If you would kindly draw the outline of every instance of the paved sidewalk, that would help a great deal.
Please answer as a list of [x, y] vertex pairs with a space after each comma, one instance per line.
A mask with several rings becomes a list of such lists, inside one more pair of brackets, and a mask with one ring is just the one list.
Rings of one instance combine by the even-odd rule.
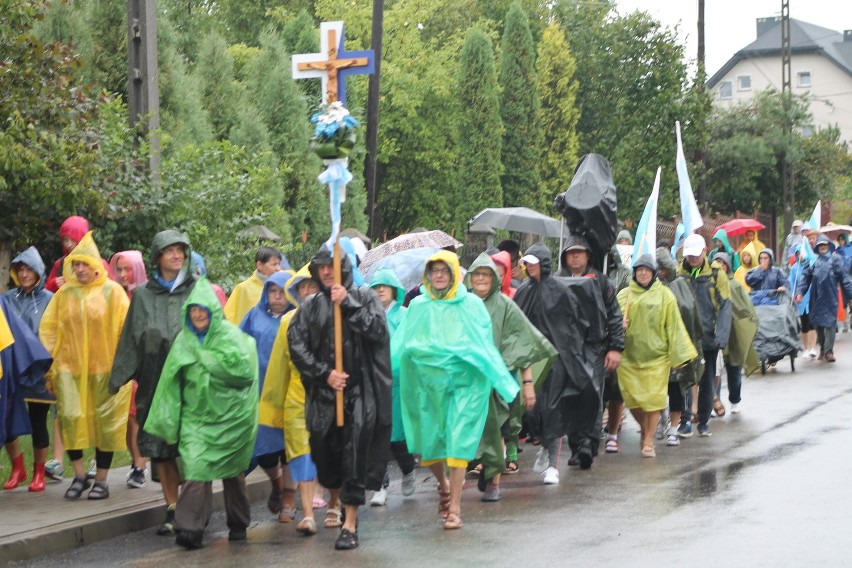
[[[156, 527], [163, 521], [165, 510], [160, 485], [149, 480], [145, 487], [130, 489], [125, 482], [129, 467], [122, 467], [109, 471], [110, 498], [100, 501], [88, 501], [85, 494], [77, 501], [65, 500], [63, 494], [71, 482], [70, 477], [62, 482], [50, 481], [43, 493], [30, 493], [25, 485], [10, 491], [0, 491], [0, 559], [3, 563], [54, 554], [127, 533]], [[269, 490], [269, 483], [262, 470], [256, 470], [246, 478], [250, 499], [254, 501], [265, 497]], [[214, 510], [221, 510], [223, 506], [220, 482], [213, 482]]]

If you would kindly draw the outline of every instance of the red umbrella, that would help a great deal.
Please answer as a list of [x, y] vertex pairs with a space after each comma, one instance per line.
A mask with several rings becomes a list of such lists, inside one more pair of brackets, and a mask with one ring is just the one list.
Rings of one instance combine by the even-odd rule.
[[745, 233], [750, 230], [755, 232], [760, 230], [765, 229], [765, 225], [754, 219], [735, 219], [718, 226], [716, 230], [724, 229], [729, 237], [740, 235]]

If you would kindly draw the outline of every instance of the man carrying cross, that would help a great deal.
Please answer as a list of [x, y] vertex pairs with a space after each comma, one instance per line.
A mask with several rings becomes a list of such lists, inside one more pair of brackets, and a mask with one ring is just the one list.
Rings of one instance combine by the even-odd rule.
[[[357, 520], [358, 507], [366, 502], [365, 490], [380, 490], [390, 451], [392, 376], [390, 366], [389, 336], [383, 307], [375, 292], [367, 286], [353, 286], [353, 267], [345, 254], [341, 256], [342, 284], [335, 283], [331, 252], [324, 246], [310, 261], [309, 270], [313, 279], [320, 283], [321, 292], [307, 298], [292, 320], [287, 334], [292, 361], [299, 371], [306, 390], [306, 415], [312, 456], [317, 468], [318, 481], [332, 492], [332, 503], [342, 502], [345, 515], [335, 547], [341, 551], [358, 547]], [[339, 306], [342, 315], [343, 355], [343, 372], [335, 370], [334, 329], [333, 306]], [[336, 392], [343, 392], [344, 424], [338, 428], [335, 418]]]

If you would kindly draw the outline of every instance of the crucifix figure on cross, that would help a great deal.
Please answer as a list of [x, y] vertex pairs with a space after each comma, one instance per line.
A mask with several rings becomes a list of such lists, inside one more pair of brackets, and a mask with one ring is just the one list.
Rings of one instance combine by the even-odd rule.
[[294, 79], [322, 78], [322, 103], [328, 103], [339, 101], [345, 105], [346, 99], [345, 79], [347, 75], [360, 74], [370, 74], [374, 72], [374, 54], [372, 50], [349, 52], [344, 51], [344, 34], [342, 21], [335, 22], [322, 22], [321, 27], [321, 53], [292, 55], [292, 73]]

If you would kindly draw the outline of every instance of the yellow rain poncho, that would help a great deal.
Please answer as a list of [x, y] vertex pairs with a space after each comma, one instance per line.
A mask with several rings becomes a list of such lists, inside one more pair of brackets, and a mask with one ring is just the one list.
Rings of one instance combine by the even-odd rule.
[[225, 305], [224, 310], [225, 318], [230, 322], [236, 325], [240, 325], [243, 319], [248, 312], [257, 305], [260, 300], [262, 294], [264, 283], [258, 276], [256, 270], [249, 278], [236, 285]]
[[[117, 451], [126, 449], [125, 437], [132, 385], [127, 384], [115, 395], [109, 395], [108, 386], [114, 356], [129, 304], [128, 297], [121, 286], [108, 278], [107, 272], [103, 267], [100, 254], [89, 231], [64, 261], [63, 273], [65, 283], [47, 306], [40, 325], [39, 334], [41, 341], [54, 358], [54, 363], [46, 377], [55, 392], [62, 439], [66, 449], [84, 449], [95, 447], [104, 451]], [[72, 268], [73, 261], [83, 261], [97, 273], [94, 280], [85, 286], [79, 282]]]
[[[14, 338], [5, 317], [5, 315], [0, 309], [0, 351], [10, 346], [14, 343]], [[3, 371], [2, 362], [0, 362], [0, 377], [3, 377]]]
[[619, 387], [627, 408], [639, 408], [644, 411], [658, 411], [666, 408], [669, 376], [672, 368], [681, 366], [699, 356], [683, 323], [676, 299], [672, 292], [656, 279], [646, 291], [632, 278], [627, 288], [619, 292], [617, 299], [622, 312], [629, 323], [625, 336], [625, 347], [618, 372]]
[[[743, 286], [748, 293], [751, 289], [746, 283], [745, 277], [748, 272], [759, 265], [759, 258], [758, 260], [759, 251], [764, 249], [757, 249], [754, 240], [745, 246], [740, 253], [741, 264], [734, 274], [733, 278]], [[750, 255], [750, 263], [746, 263], [744, 258], [745, 254]]]
[[[287, 330], [297, 310], [291, 310], [283, 314], [268, 365], [263, 389], [260, 396], [259, 417], [259, 424], [275, 428], [284, 429], [285, 451], [288, 462], [310, 453], [309, 434], [306, 424], [305, 405], [306, 398], [305, 391], [299, 372], [290, 358]], [[288, 301], [294, 306], [299, 306], [297, 287], [300, 281], [311, 277], [308, 266], [304, 265], [287, 283], [286, 294]]]

